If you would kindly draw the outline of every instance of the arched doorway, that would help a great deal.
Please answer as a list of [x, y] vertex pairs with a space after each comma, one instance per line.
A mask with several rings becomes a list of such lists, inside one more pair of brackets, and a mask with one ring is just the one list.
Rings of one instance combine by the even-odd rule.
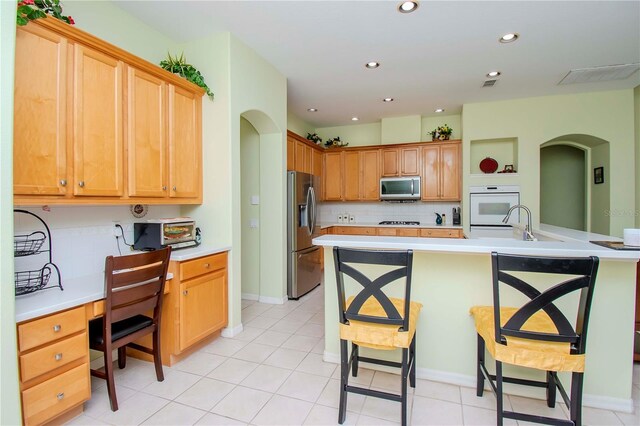
[[[577, 134], [559, 136], [540, 145], [540, 222], [552, 225], [609, 235], [610, 190], [608, 177], [609, 171], [609, 142], [591, 135]], [[601, 184], [594, 181], [594, 169], [602, 167], [604, 180]]]

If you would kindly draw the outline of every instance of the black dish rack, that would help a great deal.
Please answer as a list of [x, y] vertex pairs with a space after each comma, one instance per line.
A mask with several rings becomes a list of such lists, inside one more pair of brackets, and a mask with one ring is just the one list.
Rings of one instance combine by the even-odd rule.
[[[14, 209], [14, 213], [30, 215], [39, 221], [44, 227], [46, 231], [35, 231], [28, 234], [14, 235], [14, 258], [47, 254], [49, 260], [39, 269], [20, 271], [15, 271], [15, 295], [18, 296], [49, 288], [53, 288], [57, 287], [63, 290], [59, 268], [52, 261], [51, 238], [51, 232], [45, 221], [35, 214], [25, 210], [18, 209]], [[48, 285], [54, 269], [57, 276], [57, 284]]]

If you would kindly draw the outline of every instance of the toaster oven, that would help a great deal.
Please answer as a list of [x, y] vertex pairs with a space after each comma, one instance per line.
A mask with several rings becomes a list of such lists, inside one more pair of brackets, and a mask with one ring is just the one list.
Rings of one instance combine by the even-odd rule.
[[155, 250], [170, 246], [175, 250], [183, 248], [194, 247], [198, 245], [196, 241], [196, 228], [195, 221], [188, 218], [173, 218], [171, 219], [152, 219], [145, 222], [140, 222], [134, 223], [134, 249], [139, 250]]

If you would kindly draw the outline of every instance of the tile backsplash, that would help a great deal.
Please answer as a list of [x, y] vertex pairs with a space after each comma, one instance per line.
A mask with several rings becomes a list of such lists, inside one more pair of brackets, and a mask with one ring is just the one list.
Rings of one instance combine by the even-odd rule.
[[325, 202], [318, 205], [318, 221], [321, 223], [338, 223], [338, 217], [345, 213], [355, 218], [351, 223], [374, 224], [384, 221], [418, 221], [422, 224], [435, 224], [436, 218], [435, 213], [446, 214], [446, 224], [451, 225], [453, 221], [452, 209], [455, 207], [460, 207], [460, 203], [440, 202], [429, 202], [401, 203], [377, 202], [366, 203], [358, 202]]
[[[133, 241], [133, 223], [153, 218], [180, 217], [180, 206], [149, 206], [148, 214], [143, 219], [137, 219], [132, 216], [129, 206], [50, 206], [48, 211], [38, 207], [15, 207], [32, 212], [44, 220], [50, 228], [52, 243], [52, 261], [59, 267], [64, 285], [64, 280], [104, 272], [105, 256], [119, 254], [118, 246], [113, 230], [117, 221], [123, 226], [125, 238], [130, 245]], [[14, 218], [15, 235], [22, 234], [37, 230], [44, 230], [40, 222], [29, 215], [15, 213]], [[20, 270], [40, 268], [48, 259], [46, 253], [35, 256], [16, 258], [16, 271]], [[120, 237], [119, 244], [121, 253], [127, 255], [130, 251]]]

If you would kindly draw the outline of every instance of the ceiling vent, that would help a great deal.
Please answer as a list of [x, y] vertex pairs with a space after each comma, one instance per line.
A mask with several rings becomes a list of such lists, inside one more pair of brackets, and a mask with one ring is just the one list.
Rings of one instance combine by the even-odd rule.
[[487, 80], [483, 83], [482, 87], [491, 87], [495, 85], [497, 81], [498, 80], [493, 79], [491, 80]]
[[563, 85], [580, 83], [599, 82], [618, 80], [622, 80], [627, 78], [640, 69], [640, 64], [636, 63], [634, 64], [629, 64], [595, 67], [571, 70], [558, 84]]

